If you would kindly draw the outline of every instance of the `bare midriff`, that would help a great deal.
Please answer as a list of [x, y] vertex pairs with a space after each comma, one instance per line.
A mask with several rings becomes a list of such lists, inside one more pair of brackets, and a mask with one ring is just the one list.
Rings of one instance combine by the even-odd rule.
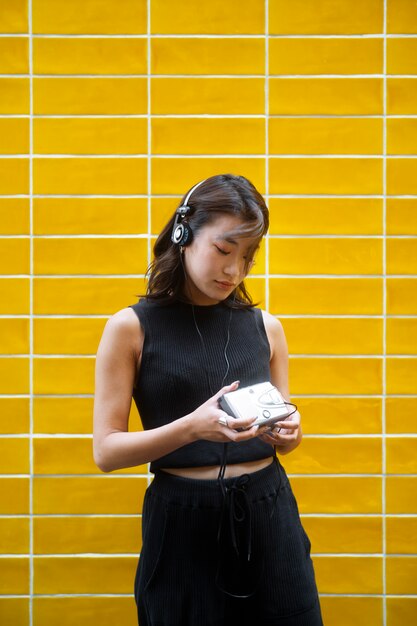
[[[216, 479], [218, 476], [220, 468], [219, 466], [204, 466], [202, 467], [176, 468], [163, 468], [163, 471], [172, 474], [182, 477], [205, 480]], [[227, 465], [224, 477], [227, 478], [235, 477], [243, 474], [258, 471], [268, 466], [272, 461], [271, 457], [260, 460], [238, 464]]]

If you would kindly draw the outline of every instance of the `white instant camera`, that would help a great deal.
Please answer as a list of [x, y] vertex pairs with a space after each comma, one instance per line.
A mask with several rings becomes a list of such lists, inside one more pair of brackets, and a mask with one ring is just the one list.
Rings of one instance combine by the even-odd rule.
[[220, 408], [231, 416], [236, 418], [257, 417], [256, 421], [251, 426], [258, 424], [261, 426], [271, 424], [284, 419], [289, 415], [290, 411], [278, 389], [269, 382], [265, 382], [252, 385], [224, 394], [219, 400]]

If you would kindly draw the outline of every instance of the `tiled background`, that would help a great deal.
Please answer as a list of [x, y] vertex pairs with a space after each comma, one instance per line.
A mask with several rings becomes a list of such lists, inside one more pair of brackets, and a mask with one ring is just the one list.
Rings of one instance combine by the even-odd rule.
[[[417, 155], [417, 2], [411, 0], [59, 0], [0, 0], [0, 288], [0, 551], [0, 623], [13, 626], [134, 625], [133, 577], [140, 545], [140, 508], [149, 477], [146, 466], [102, 476], [93, 463], [91, 443], [94, 357], [105, 321], [112, 313], [136, 301], [150, 255], [151, 241], [188, 187], [213, 173], [230, 172], [246, 174], [266, 196], [271, 210], [271, 231], [249, 281], [255, 296], [283, 321], [290, 347], [292, 392], [301, 407], [306, 435], [300, 449], [283, 459], [297, 495], [304, 524], [310, 535], [326, 626], [409, 626], [417, 621]], [[132, 408], [132, 429], [138, 428], [138, 416]]]

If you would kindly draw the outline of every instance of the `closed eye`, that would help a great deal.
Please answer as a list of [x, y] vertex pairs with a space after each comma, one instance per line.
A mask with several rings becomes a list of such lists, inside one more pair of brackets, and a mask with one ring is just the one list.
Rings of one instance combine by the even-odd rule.
[[219, 251], [218, 252], [223, 255], [227, 255], [231, 253], [230, 252], [225, 250], [221, 248], [216, 245], [215, 244], [215, 248]]

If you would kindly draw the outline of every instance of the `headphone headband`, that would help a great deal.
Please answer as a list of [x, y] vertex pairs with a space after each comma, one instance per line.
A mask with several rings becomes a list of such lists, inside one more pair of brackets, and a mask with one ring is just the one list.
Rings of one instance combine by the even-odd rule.
[[192, 187], [188, 193], [184, 201], [176, 211], [175, 219], [171, 236], [171, 241], [175, 244], [182, 246], [188, 245], [191, 241], [192, 237], [192, 231], [190, 227], [187, 223], [183, 223], [182, 221], [186, 216], [190, 209], [188, 202], [194, 190], [206, 181], [208, 179], [204, 179]]

